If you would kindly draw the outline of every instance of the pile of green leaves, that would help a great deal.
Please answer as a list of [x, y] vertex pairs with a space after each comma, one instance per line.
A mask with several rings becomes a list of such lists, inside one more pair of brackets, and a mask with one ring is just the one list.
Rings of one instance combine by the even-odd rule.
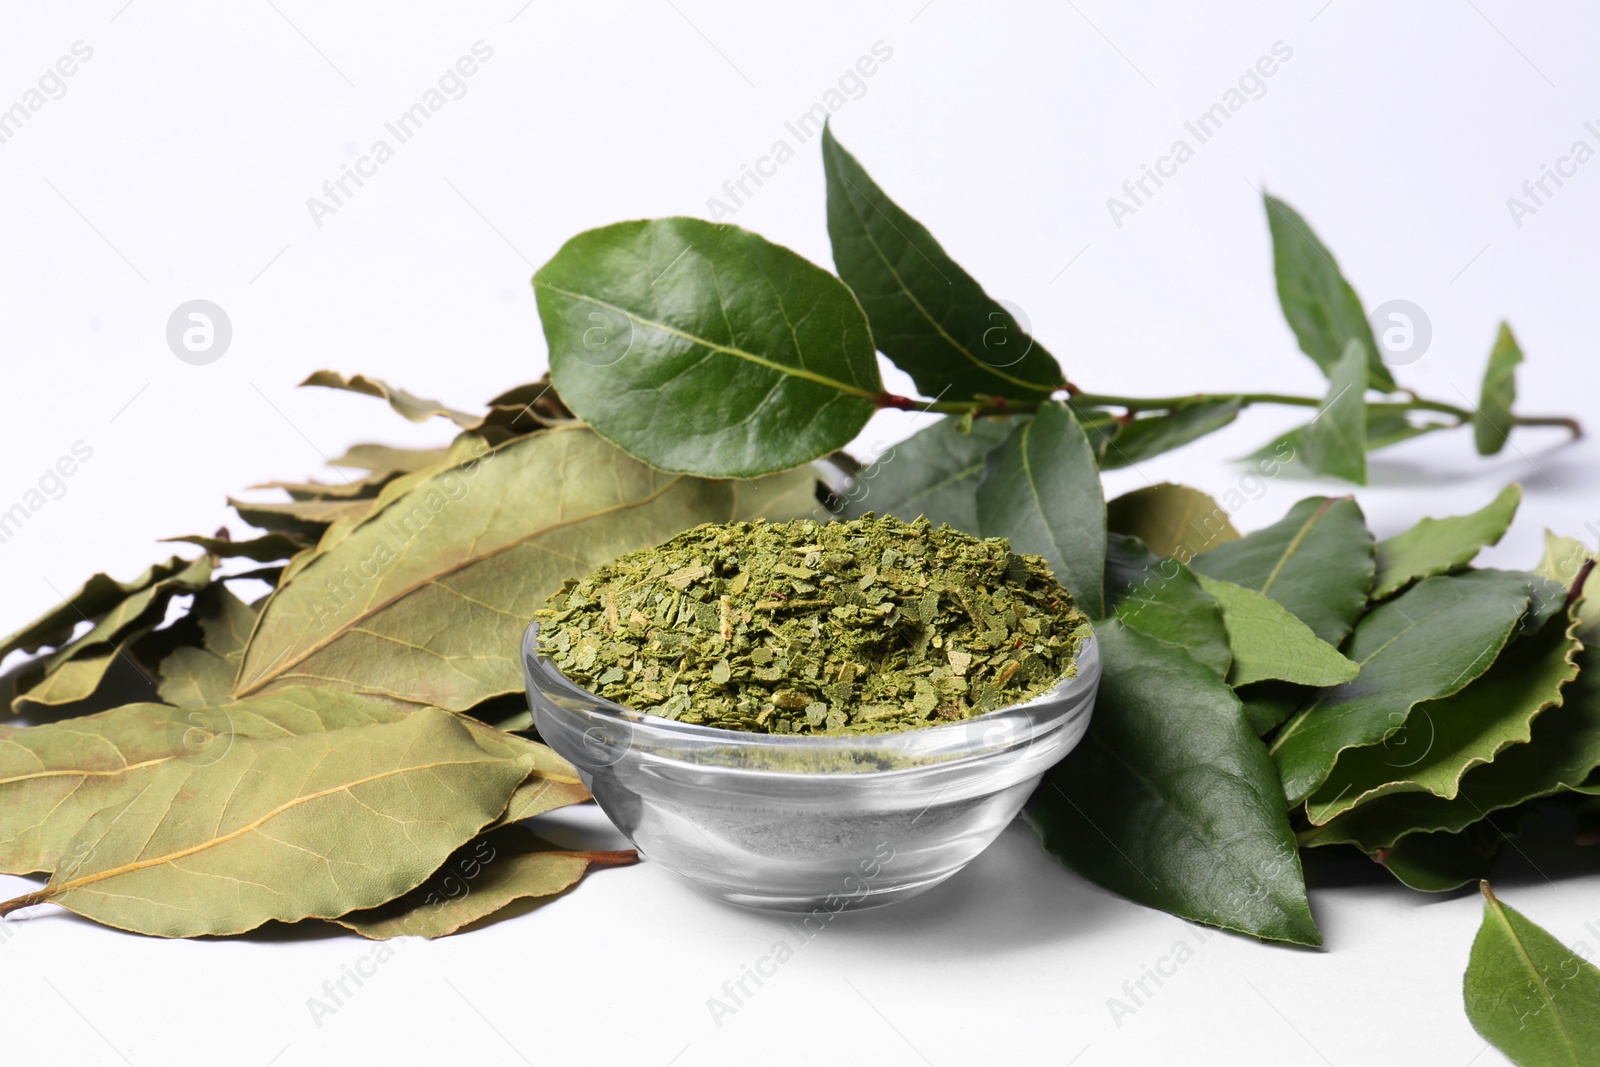
[[[556, 386], [576, 414], [625, 450], [659, 469], [748, 478], [830, 455], [850, 474], [832, 502], [841, 515], [923, 516], [1043, 556], [1094, 620], [1105, 665], [1098, 706], [1086, 740], [1045, 779], [1026, 811], [1046, 848], [1078, 873], [1132, 899], [1192, 920], [1288, 943], [1322, 943], [1308, 904], [1299, 849], [1337, 846], [1370, 854], [1408, 886], [1445, 891], [1482, 876], [1517, 822], [1538, 802], [1573, 805], [1600, 788], [1600, 633], [1581, 593], [1592, 560], [1585, 546], [1552, 535], [1546, 559], [1526, 572], [1474, 568], [1471, 561], [1506, 532], [1521, 496], [1515, 485], [1473, 514], [1430, 520], [1378, 542], [1353, 498], [1307, 497], [1269, 527], [1240, 538], [1223, 505], [1194, 490], [1163, 483], [1105, 502], [1100, 474], [1185, 445], [1234, 421], [1252, 403], [1316, 408], [1313, 419], [1246, 458], [1261, 480], [1293, 467], [1364, 483], [1369, 452], [1452, 426], [1470, 426], [1479, 453], [1496, 453], [1516, 426], [1579, 427], [1570, 419], [1513, 412], [1520, 347], [1502, 323], [1474, 410], [1399, 390], [1355, 291], [1303, 218], [1280, 200], [1266, 198], [1279, 302], [1300, 346], [1329, 379], [1324, 397], [1242, 392], [1147, 399], [1101, 394], [1068, 379], [1061, 365], [825, 132], [823, 148], [835, 276], [753, 233], [682, 217], [623, 223], [577, 235], [533, 277]], [[884, 407], [943, 415], [867, 467], [836, 452]], [[878, 352], [912, 377], [923, 399], [888, 394], [878, 374]]]
[[[0, 914], [48, 901], [109, 925], [162, 936], [238, 933], [272, 920], [333, 919], [368, 937], [448, 934], [524, 898], [546, 899], [574, 885], [590, 867], [634, 862], [634, 852], [564, 851], [519, 822], [589, 797], [574, 768], [531, 736], [517, 655], [521, 631], [548, 595], [604, 561], [704, 522], [804, 514], [816, 506], [813, 476], [803, 471], [740, 483], [660, 472], [626, 455], [575, 420], [543, 381], [509, 391], [475, 417], [373, 381], [321, 372], [306, 383], [377, 395], [411, 421], [447, 417], [461, 430], [449, 447], [429, 451], [358, 444], [334, 464], [360, 473], [336, 483], [272, 483], [290, 498], [280, 503], [234, 503], [241, 517], [263, 531], [244, 541], [218, 534], [174, 538], [204, 549], [195, 560], [174, 557], [126, 583], [96, 574], [57, 607], [0, 642], [0, 654], [36, 653], [6, 674], [14, 725], [0, 722], [0, 872], [50, 874], [47, 886], [0, 905]], [[249, 603], [234, 592], [244, 578], [269, 581], [271, 594]]]

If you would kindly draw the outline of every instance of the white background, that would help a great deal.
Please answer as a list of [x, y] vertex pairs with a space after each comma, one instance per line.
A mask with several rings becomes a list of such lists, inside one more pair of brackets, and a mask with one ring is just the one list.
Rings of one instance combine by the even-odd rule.
[[[15, 102], [80, 39], [94, 55], [0, 150], [0, 325], [5, 377], [0, 509], [11, 506], [80, 439], [94, 455], [0, 552], [0, 632], [21, 624], [96, 569], [128, 577], [159, 555], [153, 540], [229, 523], [224, 495], [268, 478], [337, 477], [322, 462], [357, 440], [441, 444], [451, 427], [407, 425], [367, 398], [293, 387], [314, 368], [368, 373], [469, 408], [541, 373], [546, 357], [527, 278], [571, 234], [622, 218], [694, 213], [782, 137], [798, 152], [732, 219], [829, 264], [819, 152], [784, 130], [880, 40], [894, 53], [833, 118], [837, 135], [993, 294], [1019, 304], [1075, 382], [1093, 391], [1156, 394], [1239, 388], [1322, 391], [1277, 311], [1260, 187], [1297, 205], [1328, 242], [1369, 306], [1404, 297], [1432, 318], [1433, 345], [1401, 382], [1447, 402], [1474, 396], [1499, 317], [1509, 317], [1525, 348], [1521, 409], [1595, 417], [1593, 236], [1600, 225], [1600, 162], [1590, 162], [1518, 227], [1505, 202], [1567, 151], [1600, 113], [1592, 5], [1471, 0], [1124, 5], [927, 2], [761, 5], [692, 0], [560, 5], [512, 0], [460, 5], [98, 2], [7, 4], [0, 42], [0, 109]], [[1106, 1002], [1195, 928], [1106, 894], [1054, 865], [1019, 822], [963, 874], [918, 901], [836, 921], [719, 1028], [705, 1002], [785, 934], [781, 921], [708, 902], [649, 865], [600, 873], [553, 905], [441, 943], [404, 942], [339, 1012], [314, 1023], [306, 1001], [375, 947], [321, 927], [221, 941], [166, 942], [105, 930], [48, 907], [0, 926], [5, 1058], [85, 1063], [598, 1062], [650, 1064], [877, 1063], [1500, 1064], [1462, 1016], [1459, 980], [1481, 907], [1471, 892], [1437, 898], [1404, 891], [1380, 871], [1312, 878], [1326, 950], [1298, 952], [1219, 933], [1120, 1026]], [[1431, 514], [1472, 510], [1512, 479], [1528, 490], [1519, 523], [1487, 562], [1531, 566], [1546, 524], [1574, 534], [1600, 520], [1594, 444], [1540, 429], [1485, 462], [1464, 433], [1441, 434], [1379, 455], [1360, 499], [1380, 537]], [[1105, 204], [1280, 40], [1294, 52], [1250, 102], [1135, 214], [1115, 225]], [[306, 205], [480, 39], [494, 57], [338, 211], [315, 224]], [[1111, 492], [1176, 479], [1219, 493], [1239, 483], [1238, 456], [1296, 418], [1264, 409], [1202, 444], [1107, 478]], [[1600, 947], [1600, 875], [1548, 879], [1521, 858], [1500, 877], [1504, 897], [1566, 941]], [[195, 297], [217, 302], [233, 321], [232, 347], [208, 367], [180, 363], [163, 337], [172, 309]], [[1271, 523], [1299, 496], [1342, 489], [1283, 476], [1233, 516], [1243, 530]], [[866, 452], [917, 427], [896, 413], [868, 426]], [[576, 813], [568, 821], [603, 842], [603, 819]]]

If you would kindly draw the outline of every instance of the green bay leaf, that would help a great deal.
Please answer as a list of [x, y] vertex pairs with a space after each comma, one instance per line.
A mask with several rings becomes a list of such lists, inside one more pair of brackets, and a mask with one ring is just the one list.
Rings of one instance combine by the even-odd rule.
[[1281, 308], [1302, 349], [1330, 378], [1351, 340], [1361, 342], [1367, 358], [1367, 384], [1376, 389], [1391, 392], [1397, 387], [1387, 367], [1382, 362], [1366, 314], [1356, 293], [1344, 277], [1332, 255], [1299, 213], [1282, 200], [1267, 195], [1264, 199], [1273, 243], [1275, 276]]
[[1360, 669], [1356, 665], [1314, 634], [1309, 627], [1277, 603], [1255, 590], [1201, 575], [1199, 585], [1219, 606], [1232, 653], [1232, 666], [1227, 679], [1236, 687], [1266, 680], [1285, 681], [1313, 687], [1326, 687], [1354, 680]]
[[1362, 668], [1357, 680], [1323, 691], [1280, 730], [1272, 746], [1290, 803], [1298, 803], [1327, 781], [1342, 751], [1379, 743], [1397, 731], [1417, 704], [1455, 694], [1489, 668], [1511, 638], [1529, 605], [1531, 576], [1517, 572], [1477, 571], [1460, 575], [1431, 577], [1369, 612], [1356, 627], [1344, 652]]
[[1481, 455], [1493, 455], [1504, 449], [1512, 424], [1512, 408], [1516, 396], [1515, 369], [1525, 358], [1507, 323], [1501, 322], [1481, 387], [1479, 404], [1472, 417], [1475, 446]]
[[1533, 721], [1530, 741], [1502, 749], [1491, 762], [1473, 766], [1463, 775], [1453, 800], [1425, 792], [1403, 792], [1377, 797], [1302, 835], [1303, 843], [1310, 845], [1353, 844], [1369, 852], [1390, 847], [1410, 833], [1459, 832], [1495, 812], [1566, 790], [1588, 789], [1587, 781], [1600, 765], [1600, 647], [1589, 643], [1578, 654], [1578, 676], [1561, 690], [1561, 703], [1541, 711]]
[[1505, 488], [1485, 507], [1467, 515], [1437, 519], [1428, 516], [1408, 530], [1379, 542], [1376, 547], [1376, 574], [1372, 599], [1384, 599], [1420, 578], [1452, 572], [1468, 565], [1483, 547], [1498, 544], [1514, 517], [1522, 496], [1521, 486], [1513, 484]]
[[1307, 425], [1304, 437], [1304, 460], [1312, 470], [1361, 484], [1367, 481], [1367, 438], [1365, 393], [1368, 359], [1360, 341], [1352, 339], [1329, 374], [1329, 392], [1315, 419]]
[[1227, 676], [1232, 659], [1227, 632], [1218, 604], [1201, 586], [1194, 574], [1174, 557], [1156, 557], [1136, 538], [1121, 534], [1109, 534], [1107, 547], [1106, 594], [1112, 613], [1120, 624], [1185, 652], [1222, 678]]
[[1364, 609], [1373, 574], [1373, 539], [1358, 505], [1349, 498], [1310, 497], [1297, 502], [1280, 521], [1237, 540], [1215, 546], [1194, 557], [1190, 564], [1197, 573], [1256, 590], [1285, 607], [1324, 641], [1338, 647]]
[[1525, 1067], [1593, 1067], [1600, 1064], [1600, 969], [1523, 915], [1499, 901], [1486, 881], [1480, 884], [1485, 901], [1483, 920], [1472, 946], [1463, 983], [1465, 1010], [1475, 1029], [1514, 1062]]
[[1181, 447], [1233, 423], [1242, 409], [1242, 403], [1235, 399], [1190, 403], [1170, 412], [1140, 417], [1122, 427], [1106, 450], [1102, 465], [1104, 469], [1119, 469]]
[[1360, 804], [1390, 793], [1425, 792], [1450, 800], [1457, 796], [1464, 778], [1474, 767], [1494, 761], [1504, 749], [1531, 741], [1535, 717], [1562, 700], [1562, 689], [1578, 676], [1577, 656], [1582, 646], [1576, 636], [1577, 622], [1557, 618], [1507, 650], [1490, 668], [1454, 696], [1417, 704], [1400, 728], [1380, 744], [1352, 749], [1341, 754], [1328, 780], [1307, 801], [1307, 813], [1312, 824], [1324, 824]]
[[978, 515], [984, 536], [1008, 537], [1014, 550], [1044, 556], [1080, 606], [1094, 620], [1105, 615], [1104, 578], [1106, 534], [1106, 512], [1098, 467], [1084, 430], [1064, 404], [1049, 400], [1030, 418], [1023, 421], [1002, 444], [991, 450], [977, 493]]
[[1048, 775], [1028, 803], [1027, 816], [1047, 850], [1080, 875], [1138, 902], [1184, 918], [1270, 939], [1310, 945], [1322, 943], [1310, 913], [1299, 861], [1276, 774], [1263, 746], [1247, 727], [1237, 698], [1223, 681], [1184, 652], [1113, 622], [1096, 627], [1105, 665], [1095, 713], [1084, 741]]
[[923, 396], [954, 400], [977, 396], [1036, 397], [1066, 385], [1060, 366], [1021, 326], [1011, 310], [995, 300], [943, 250], [926, 228], [889, 199], [825, 126], [822, 144], [827, 191], [828, 227], [836, 268], [867, 314], [878, 349], [912, 377]]
[[835, 277], [789, 250], [739, 228], [684, 217], [615, 224], [578, 234], [533, 276], [534, 289], [550, 354], [551, 374], [563, 400], [599, 434], [658, 469], [720, 477], [751, 477], [800, 465], [843, 447], [863, 428], [883, 390], [867, 320], [849, 289]]
[[937, 421], [895, 445], [856, 476], [841, 513], [845, 519], [856, 518], [868, 512], [891, 515], [909, 522], [922, 515], [935, 524], [946, 523], [954, 528], [976, 535], [979, 531], [976, 493], [988, 452], [1002, 443], [1014, 429], [1013, 420], [977, 420], [964, 431], [961, 418], [952, 416]]

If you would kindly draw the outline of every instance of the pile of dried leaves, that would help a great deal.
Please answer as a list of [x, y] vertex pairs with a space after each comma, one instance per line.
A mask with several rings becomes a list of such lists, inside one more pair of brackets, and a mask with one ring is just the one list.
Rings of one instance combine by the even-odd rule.
[[[273, 483], [291, 499], [274, 504], [234, 502], [241, 516], [264, 532], [243, 541], [219, 534], [174, 538], [205, 550], [192, 561], [174, 557], [126, 583], [96, 574], [61, 604], [0, 643], [0, 653], [42, 653], [10, 671], [11, 712], [32, 726], [0, 725], [0, 872], [52, 876], [40, 891], [0, 904], [0, 914], [47, 900], [109, 925], [162, 936], [238, 933], [272, 920], [333, 919], [369, 937], [448, 934], [521, 898], [550, 897], [575, 884], [589, 867], [634, 862], [634, 852], [563, 851], [516, 822], [589, 797], [573, 768], [544, 745], [517, 732], [529, 726], [517, 656], [520, 634], [537, 607], [568, 578], [697, 524], [763, 515], [782, 519], [814, 509], [813, 477], [804, 471], [737, 483], [659, 472], [627, 456], [576, 421], [542, 381], [496, 397], [485, 416], [469, 416], [365, 378], [323, 373], [306, 383], [377, 394], [412, 421], [445, 416], [461, 428], [451, 447], [430, 451], [357, 444], [334, 465], [363, 473], [341, 483]], [[228, 585], [250, 577], [273, 583], [271, 595], [247, 604]], [[187, 611], [166, 622], [178, 597], [189, 597]]]

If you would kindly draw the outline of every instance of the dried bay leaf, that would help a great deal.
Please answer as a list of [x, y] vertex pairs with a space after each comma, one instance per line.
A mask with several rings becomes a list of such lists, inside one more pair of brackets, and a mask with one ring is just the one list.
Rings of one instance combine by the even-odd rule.
[[178, 542], [194, 544], [218, 559], [242, 558], [261, 563], [269, 563], [287, 559], [304, 549], [315, 545], [315, 538], [299, 538], [283, 532], [271, 532], [254, 538], [238, 541], [219, 536], [190, 535], [161, 539], [165, 542]]
[[202, 645], [181, 644], [160, 662], [158, 690], [162, 700], [180, 707], [208, 707], [227, 702], [250, 631], [259, 611], [232, 594], [223, 582], [216, 582], [196, 595], [190, 616], [198, 625], [203, 637]]
[[[209, 583], [215, 562], [207, 555], [185, 563], [183, 567], [118, 601], [96, 619], [93, 626], [81, 636], [44, 657], [36, 666], [36, 676], [42, 680], [71, 660], [87, 653], [102, 654], [111, 644], [129, 639], [130, 634], [158, 626], [164, 617], [168, 603], [176, 595], [198, 592]], [[19, 694], [27, 695], [28, 686], [19, 683]]]
[[94, 575], [62, 602], [0, 642], [0, 659], [19, 649], [32, 654], [44, 647], [59, 647], [66, 643], [80, 622], [98, 620], [130, 597], [180, 573], [190, 566], [190, 561], [174, 556], [164, 563], [156, 564], [131, 581], [120, 582], [103, 573]]
[[204, 764], [221, 758], [234, 737], [277, 738], [394, 721], [404, 717], [410, 707], [385, 700], [327, 689], [292, 688], [248, 700], [200, 709], [181, 709], [154, 703], [129, 704], [93, 715], [26, 728], [0, 727], [0, 807], [7, 815], [0, 823], [0, 869], [11, 874], [53, 869], [67, 842], [94, 812], [137, 791], [160, 765], [174, 761]]
[[497, 818], [529, 769], [530, 760], [495, 757], [479, 746], [461, 718], [429, 707], [388, 723], [271, 740], [236, 739], [223, 757], [209, 763], [169, 762], [158, 768], [134, 795], [93, 815], [74, 838], [46, 888], [0, 904], [0, 914], [50, 901], [109, 926], [166, 937], [240, 933], [273, 919], [290, 922], [310, 917], [330, 918], [390, 901], [426, 880], [452, 852]]
[[401, 936], [420, 936], [432, 939], [449, 935], [522, 899], [552, 897], [571, 887], [592, 867], [621, 866], [637, 862], [637, 851], [561, 850], [522, 826], [506, 826], [490, 830], [457, 850], [426, 882], [398, 898], [372, 909], [354, 912], [335, 919], [339, 924], [375, 941]]
[[435, 400], [424, 399], [382, 381], [358, 374], [350, 377], [328, 370], [317, 370], [301, 382], [300, 387], [316, 386], [351, 391], [386, 400], [393, 410], [412, 422], [424, 422], [435, 416], [445, 417], [463, 429], [473, 429], [482, 424], [482, 417], [452, 409]]
[[1157, 556], [1173, 556], [1186, 564], [1197, 554], [1223, 543], [1240, 539], [1226, 511], [1209, 495], [1189, 487], [1170, 483], [1161, 483], [1127, 493], [1110, 501], [1107, 506], [1108, 528], [1114, 532], [1138, 537]]
[[385, 695], [456, 710], [522, 687], [517, 651], [525, 624], [563, 582], [627, 551], [652, 545], [699, 523], [740, 519], [734, 484], [664, 473], [632, 459], [586, 428], [572, 425], [517, 439], [421, 479], [407, 492], [380, 495], [373, 514], [342, 532], [330, 530], [317, 551], [297, 560], [262, 610], [233, 690], [239, 696], [292, 684], [321, 684]]
[[244, 521], [259, 528], [299, 538], [317, 538], [327, 525], [341, 518], [364, 515], [371, 507], [370, 500], [351, 500], [329, 499], [262, 502], [240, 501], [230, 496], [227, 502]]
[[329, 461], [330, 466], [385, 472], [394, 471], [409, 473], [435, 465], [446, 458], [448, 448], [429, 448], [415, 449], [401, 448], [378, 443], [359, 443], [352, 446], [339, 456]]
[[125, 690], [147, 699], [154, 699], [158, 694], [151, 672], [139, 663], [135, 651], [139, 643], [151, 634], [147, 626], [128, 633], [113, 644], [102, 643], [74, 655], [49, 673], [41, 675], [38, 665], [30, 665], [16, 677], [17, 695], [11, 700], [11, 710], [18, 716], [32, 716], [44, 708], [57, 715], [87, 713], [117, 702], [116, 694]]

